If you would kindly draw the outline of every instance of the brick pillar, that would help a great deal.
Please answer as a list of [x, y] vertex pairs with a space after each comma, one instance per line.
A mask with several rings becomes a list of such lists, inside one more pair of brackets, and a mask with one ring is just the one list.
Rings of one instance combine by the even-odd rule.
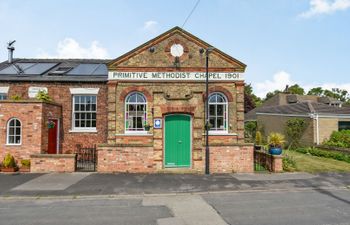
[[118, 83], [116, 82], [108, 82], [108, 130], [107, 143], [111, 144], [115, 143], [116, 123], [116, 91]]
[[238, 139], [238, 143], [244, 143], [244, 84], [243, 82], [240, 82], [236, 83], [236, 96], [237, 114], [237, 127]]
[[272, 172], [282, 172], [283, 170], [283, 166], [282, 162], [283, 156], [279, 155], [273, 155], [272, 164]]

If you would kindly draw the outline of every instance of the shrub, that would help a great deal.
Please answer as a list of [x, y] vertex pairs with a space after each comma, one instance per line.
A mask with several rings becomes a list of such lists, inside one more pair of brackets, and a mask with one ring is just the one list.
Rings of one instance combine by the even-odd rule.
[[21, 165], [24, 167], [30, 167], [31, 163], [32, 162], [28, 159], [22, 159], [21, 161]]
[[2, 164], [4, 168], [14, 168], [16, 167], [16, 163], [14, 157], [9, 153], [7, 153], [4, 159]]
[[10, 99], [16, 101], [22, 100], [22, 97], [16, 94], [16, 95], [11, 96]]
[[287, 156], [287, 155], [283, 157], [282, 162], [283, 170], [288, 172], [292, 172], [296, 171], [296, 162], [293, 157], [289, 156]]
[[255, 144], [258, 145], [262, 145], [262, 135], [260, 131], [257, 131], [255, 137]]
[[288, 140], [288, 148], [293, 148], [300, 147], [300, 139], [302, 136], [307, 126], [306, 120], [298, 118], [292, 118], [294, 119], [289, 119], [286, 123], [285, 132], [287, 136]]
[[275, 133], [273, 132], [269, 134], [268, 139], [268, 145], [272, 147], [282, 147], [282, 146], [285, 141], [285, 139], [284, 135], [283, 135], [279, 133]]
[[244, 124], [245, 128], [245, 137], [249, 142], [253, 142], [254, 140], [254, 138], [256, 134], [257, 127], [257, 123], [254, 121], [249, 121]]
[[52, 101], [51, 97], [50, 97], [46, 91], [41, 90], [41, 91], [38, 92], [36, 96], [36, 99], [44, 101]]
[[297, 152], [305, 154], [309, 154], [315, 156], [327, 158], [331, 158], [337, 160], [346, 162], [350, 163], [350, 155], [348, 154], [343, 153], [339, 152], [326, 150], [322, 150], [317, 148], [309, 147], [311, 148], [300, 148], [296, 149]]
[[329, 140], [324, 141], [323, 144], [327, 146], [335, 147], [350, 148], [350, 130], [343, 130], [339, 131], [333, 131], [330, 137]]

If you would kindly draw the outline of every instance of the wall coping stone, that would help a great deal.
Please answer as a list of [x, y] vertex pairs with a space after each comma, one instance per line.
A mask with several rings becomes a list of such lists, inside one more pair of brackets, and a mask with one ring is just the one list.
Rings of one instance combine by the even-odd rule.
[[[238, 146], [242, 147], [247, 146], [254, 146], [254, 144], [252, 143], [209, 143], [209, 146], [217, 147], [224, 146]], [[205, 147], [205, 144], [203, 144], [203, 147]]]
[[45, 104], [59, 106], [63, 106], [60, 104], [55, 102], [39, 100], [35, 99], [24, 100], [26, 99], [20, 100], [14, 100], [8, 99], [6, 100], [0, 100], [0, 102], [1, 104], [6, 103], [11, 103], [28, 104], [34, 104], [32, 103], [37, 104], [37, 103], [41, 104]]
[[153, 144], [143, 144], [131, 143], [127, 144], [123, 143], [116, 143], [110, 144], [106, 143], [104, 144], [100, 144], [97, 146], [102, 148], [107, 147], [153, 147]]
[[76, 156], [76, 154], [33, 154], [29, 156], [32, 158], [75, 158]]

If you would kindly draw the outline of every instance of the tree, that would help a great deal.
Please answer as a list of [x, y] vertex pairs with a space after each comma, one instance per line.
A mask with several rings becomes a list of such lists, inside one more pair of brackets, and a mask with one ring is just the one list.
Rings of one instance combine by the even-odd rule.
[[316, 87], [311, 89], [310, 89], [307, 94], [308, 95], [310, 95], [323, 96], [324, 92], [324, 90], [320, 87]]
[[255, 108], [258, 106], [260, 106], [262, 103], [261, 99], [254, 94], [253, 91], [251, 84], [247, 84], [245, 85], [244, 100], [244, 107], [245, 113], [246, 113]]
[[295, 84], [293, 85], [288, 88], [288, 92], [291, 94], [305, 95], [303, 94], [305, 94], [305, 90], [297, 84]]
[[282, 91], [278, 90], [274, 90], [276, 91], [270, 92], [267, 93], [265, 99], [264, 97], [264, 102], [267, 100], [280, 93], [282, 93]]

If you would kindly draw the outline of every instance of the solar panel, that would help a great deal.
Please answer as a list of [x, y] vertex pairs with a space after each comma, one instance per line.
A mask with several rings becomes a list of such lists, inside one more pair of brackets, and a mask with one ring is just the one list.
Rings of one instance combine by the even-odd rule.
[[37, 75], [42, 74], [52, 68], [58, 64], [56, 63], [37, 63], [37, 64], [31, 67], [30, 67], [24, 71], [26, 75], [27, 74], [35, 74]]
[[0, 71], [0, 74], [8, 74], [13, 75], [19, 74], [32, 75], [38, 75], [43, 74], [43, 73], [57, 65], [57, 63], [14, 63], [5, 68]]
[[96, 64], [80, 64], [66, 74], [69, 75], [107, 75], [108, 73], [108, 71], [106, 65], [102, 64], [98, 64], [94, 63]]

